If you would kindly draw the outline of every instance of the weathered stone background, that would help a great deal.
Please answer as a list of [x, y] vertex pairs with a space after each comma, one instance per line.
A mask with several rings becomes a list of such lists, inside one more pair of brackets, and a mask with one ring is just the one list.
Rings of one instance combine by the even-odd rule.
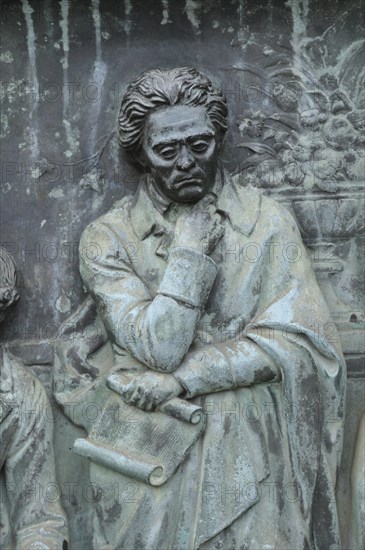
[[[350, 513], [349, 481], [358, 420], [365, 407], [363, 284], [364, 263], [363, 200], [365, 98], [364, 47], [364, 7], [361, 1], [267, 0], [92, 0], [88, 1], [4, 0], [1, 6], [2, 34], [1, 196], [1, 243], [13, 256], [18, 268], [21, 300], [3, 327], [2, 339], [49, 385], [52, 362], [52, 344], [60, 325], [84, 298], [78, 270], [77, 244], [83, 227], [108, 209], [113, 201], [136, 188], [139, 174], [120, 156], [115, 131], [119, 102], [130, 79], [149, 67], [196, 66], [221, 85], [230, 105], [231, 128], [226, 143], [224, 164], [244, 184], [250, 183], [287, 204], [296, 217], [313, 259], [313, 265], [337, 324], [349, 369], [348, 400], [344, 454], [338, 494], [344, 542]], [[56, 409], [56, 443], [63, 502], [69, 515], [72, 548], [90, 548], [89, 508], [94, 504], [87, 478], [87, 463], [70, 451], [77, 432]]]

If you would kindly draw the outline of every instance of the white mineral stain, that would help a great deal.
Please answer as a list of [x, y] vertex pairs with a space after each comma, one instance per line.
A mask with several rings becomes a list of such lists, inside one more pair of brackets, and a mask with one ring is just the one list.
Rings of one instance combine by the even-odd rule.
[[212, 26], [214, 29], [219, 28], [220, 24], [218, 20], [214, 20], [213, 22], [212, 20]]
[[161, 0], [162, 6], [162, 14], [163, 18], [160, 24], [163, 25], [170, 23], [172, 23], [172, 22], [169, 17], [169, 4], [168, 0]]
[[36, 39], [32, 15], [34, 11], [27, 0], [21, 0], [22, 4], [22, 9], [25, 18], [27, 31], [27, 46], [29, 62], [29, 69], [32, 92], [31, 96], [33, 99], [33, 104], [30, 110], [31, 129], [30, 130], [31, 144], [32, 142], [31, 152], [33, 159], [39, 158], [39, 147], [37, 134], [38, 134], [37, 114], [39, 98], [39, 86], [36, 63]]
[[307, 22], [309, 10], [309, 5], [308, 0], [298, 1], [300, 0], [287, 0], [285, 4], [290, 8], [292, 15], [292, 35], [291, 42], [294, 54], [293, 65], [294, 72], [301, 74], [302, 63], [301, 59], [302, 55], [301, 46], [302, 48], [303, 40], [307, 40]]
[[[341, 50], [337, 58], [337, 63], [336, 65], [338, 74], [341, 74], [342, 83], [346, 88], [347, 80], [347, 70], [351, 71], [354, 66], [353, 60], [355, 56], [361, 53], [365, 43], [365, 39], [360, 39], [348, 46], [348, 47]], [[357, 73], [355, 88], [351, 90], [352, 99], [356, 105], [360, 103], [364, 92], [365, 66]]]
[[125, 20], [123, 24], [124, 31], [125, 31], [127, 35], [129, 35], [132, 28], [132, 22], [130, 16], [132, 12], [132, 1], [130, 0], [124, 0], [124, 4]]
[[8, 81], [3, 83], [0, 87], [0, 99], [2, 103], [8, 103], [10, 104], [19, 99], [19, 94], [22, 90], [22, 81], [14, 81], [12, 78]]
[[291, 10], [293, 22], [292, 39], [292, 44], [294, 52], [298, 55], [300, 52], [300, 47], [302, 39], [306, 36], [306, 25], [308, 14], [308, 2], [301, 2], [298, 0], [288, 0], [284, 5], [288, 6]]
[[41, 222], [40, 227], [43, 228], [46, 223], [46, 219], [43, 219]]
[[49, 197], [54, 198], [62, 198], [64, 197], [64, 193], [63, 189], [58, 187], [59, 188], [55, 188], [49, 193]]
[[185, 6], [184, 10], [186, 14], [189, 21], [193, 27], [195, 29], [198, 31], [200, 27], [199, 11], [201, 11], [201, 2], [198, 0], [186, 0], [185, 2]]
[[8, 117], [5, 113], [1, 113], [0, 120], [0, 138], [3, 138], [7, 136], [10, 132], [9, 121]]
[[244, 6], [244, 2], [243, 0], [239, 0], [239, 8], [238, 6], [239, 20], [240, 26], [242, 29], [243, 22]]
[[93, 154], [93, 151], [96, 139], [98, 127], [98, 123], [101, 107], [101, 97], [103, 92], [103, 88], [107, 73], [107, 67], [105, 63], [102, 59], [101, 38], [100, 0], [92, 0], [92, 11], [95, 33], [96, 55], [93, 74], [92, 81], [97, 87], [97, 99], [91, 102], [90, 103], [90, 124], [91, 130], [89, 139], [90, 149], [90, 154]]
[[71, 307], [71, 303], [69, 298], [63, 294], [63, 295], [58, 298], [55, 305], [56, 309], [61, 313], [66, 313], [70, 311]]
[[7, 51], [0, 54], [0, 61], [6, 63], [12, 63], [14, 59], [12, 53], [9, 51]]
[[68, 24], [69, 10], [69, 0], [61, 0], [59, 4], [61, 9], [61, 20], [59, 23], [62, 33], [62, 43], [64, 55], [62, 59], [62, 65], [64, 70], [68, 69], [69, 42]]
[[1, 189], [2, 193], [6, 194], [8, 192], [12, 189], [12, 187], [10, 183], [8, 182], [4, 182], [6, 183], [1, 184]]
[[70, 155], [65, 155], [67, 156], [71, 156], [79, 151], [80, 142], [79, 139], [80, 135], [79, 130], [77, 127], [72, 128], [70, 121], [64, 118], [62, 122], [63, 125], [65, 129], [66, 137], [67, 144], [71, 153]]
[[107, 31], [102, 31], [101, 34], [102, 38], [106, 40], [110, 39], [110, 35], [111, 36], [109, 32]]
[[273, 11], [274, 7], [273, 4], [273, 0], [268, 0], [269, 19], [269, 21], [272, 25], [273, 19]]

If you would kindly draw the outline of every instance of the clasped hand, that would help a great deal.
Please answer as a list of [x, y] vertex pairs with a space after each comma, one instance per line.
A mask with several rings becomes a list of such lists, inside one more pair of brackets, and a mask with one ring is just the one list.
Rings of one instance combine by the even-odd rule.
[[163, 374], [149, 371], [138, 376], [124, 386], [121, 395], [123, 400], [127, 403], [146, 411], [154, 411], [159, 405], [183, 392], [183, 388], [179, 382], [170, 374]]
[[211, 195], [207, 195], [194, 205], [188, 214], [180, 217], [176, 223], [174, 239], [171, 247], [180, 247], [191, 248], [209, 255], [213, 250], [217, 243], [224, 233], [224, 228], [221, 222], [221, 216], [216, 211], [214, 204], [214, 199]]

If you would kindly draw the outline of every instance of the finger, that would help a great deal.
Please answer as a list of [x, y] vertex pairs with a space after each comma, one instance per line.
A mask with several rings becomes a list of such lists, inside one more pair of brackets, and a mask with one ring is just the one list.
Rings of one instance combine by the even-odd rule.
[[148, 410], [149, 407], [151, 402], [151, 398], [150, 394], [145, 394], [140, 398], [139, 403], [140, 408], [145, 409], [143, 410]]
[[155, 410], [156, 408], [155, 403], [154, 405], [153, 401], [149, 401], [149, 402], [145, 404], [145, 408], [144, 410], [148, 411], [146, 412], [151, 412]]
[[134, 388], [130, 383], [123, 386], [122, 386], [120, 391], [121, 395], [124, 399], [129, 399], [132, 394], [134, 390]]
[[198, 203], [200, 205], [204, 205], [211, 204], [215, 201], [215, 197], [213, 195], [209, 194], [208, 194], [203, 197], [202, 198]]
[[141, 397], [137, 391], [138, 390], [134, 390], [131, 395], [127, 398], [127, 402], [133, 405], [137, 406], [137, 403], [140, 401]]
[[134, 402], [134, 406], [135, 406], [142, 410], [146, 410], [146, 404], [144, 399], [138, 399]]

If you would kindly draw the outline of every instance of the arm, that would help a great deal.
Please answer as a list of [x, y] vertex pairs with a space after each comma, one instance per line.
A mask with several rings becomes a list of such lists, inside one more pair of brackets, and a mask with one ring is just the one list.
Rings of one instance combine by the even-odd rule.
[[[86, 286], [96, 303], [111, 337], [118, 345], [127, 350], [136, 358], [151, 368], [163, 372], [171, 372], [179, 366], [193, 340], [197, 323], [210, 291], [218, 268], [210, 257], [196, 250], [177, 246], [170, 250], [168, 264], [156, 296], [152, 298], [147, 288], [133, 270], [133, 266], [125, 250], [118, 244], [118, 254], [115, 253], [116, 236], [113, 230], [104, 224], [95, 224], [87, 228], [82, 237], [80, 244], [80, 272]], [[85, 251], [90, 250], [90, 243], [97, 243], [99, 253], [91, 258]]]
[[246, 338], [241, 341], [230, 340], [224, 344], [206, 346], [198, 351], [190, 351], [185, 357], [181, 366], [172, 374], [166, 374], [147, 372], [136, 377], [124, 387], [122, 395], [124, 401], [147, 411], [153, 410], [162, 403], [185, 392], [185, 397], [189, 398], [218, 391], [227, 390], [262, 382], [270, 381], [274, 382], [280, 380], [280, 371], [268, 355], [255, 343]]
[[[318, 331], [325, 330], [326, 324], [327, 309], [320, 292], [297, 227], [291, 215], [282, 206], [269, 202], [270, 210], [266, 206], [266, 210], [256, 227], [256, 232], [252, 237], [253, 241], [261, 244], [267, 255], [263, 258], [262, 271], [265, 275], [265, 284], [261, 289], [256, 315], [246, 327], [243, 334], [237, 333], [234, 339], [204, 346], [199, 350], [191, 350], [184, 359], [180, 367], [174, 372], [174, 376], [185, 389], [188, 397], [202, 394], [265, 382], [275, 382], [281, 380], [282, 364], [280, 358], [284, 353], [288, 353], [288, 361], [294, 352], [300, 346], [303, 339], [309, 343], [308, 337], [313, 339], [313, 343], [320, 343], [320, 334], [314, 334], [313, 329], [318, 325]], [[273, 255], [265, 243], [276, 243]], [[289, 251], [294, 249], [295, 255], [291, 257]]]
[[242, 337], [215, 345], [208, 345], [196, 351], [190, 351], [179, 368], [172, 374], [185, 390], [187, 398], [199, 395], [246, 386], [262, 382], [275, 382], [280, 380], [280, 370], [269, 356], [254, 342], [247, 337]]

